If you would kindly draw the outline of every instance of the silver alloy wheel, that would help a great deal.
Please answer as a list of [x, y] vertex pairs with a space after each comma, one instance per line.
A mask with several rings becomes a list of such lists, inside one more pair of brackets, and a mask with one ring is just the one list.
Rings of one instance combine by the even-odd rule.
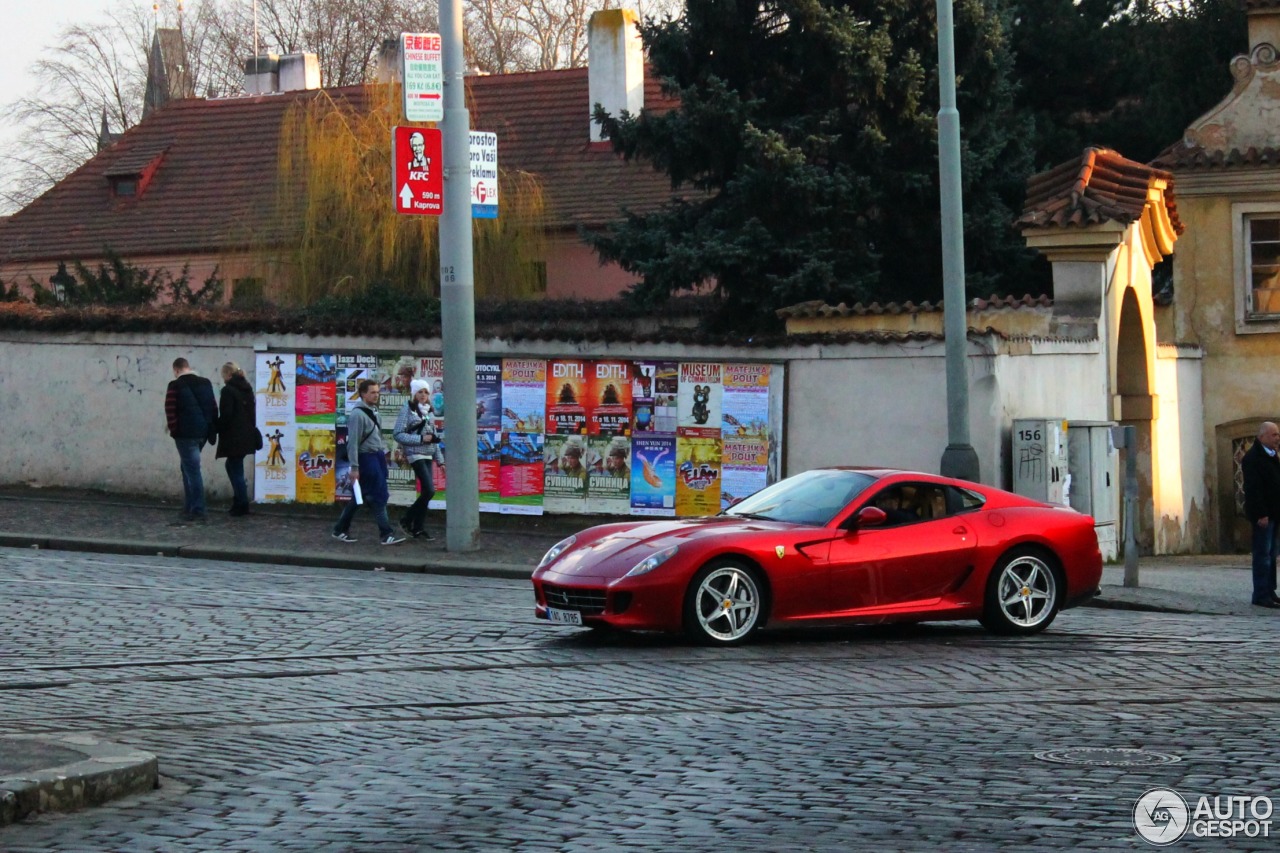
[[1057, 597], [1056, 579], [1053, 572], [1043, 560], [1035, 556], [1024, 554], [1011, 561], [1002, 571], [997, 588], [997, 597], [1003, 616], [1014, 626], [1025, 629], [1035, 627], [1053, 615]]
[[700, 627], [707, 637], [722, 642], [730, 642], [740, 639], [751, 632], [759, 619], [761, 602], [760, 595], [756, 582], [749, 572], [736, 566], [727, 566], [711, 572], [703, 579], [696, 592], [694, 599], [695, 614]]

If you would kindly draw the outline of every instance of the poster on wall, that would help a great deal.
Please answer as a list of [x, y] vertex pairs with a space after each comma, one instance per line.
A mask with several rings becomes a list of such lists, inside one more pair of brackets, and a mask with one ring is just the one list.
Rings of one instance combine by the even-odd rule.
[[680, 435], [676, 438], [676, 515], [682, 517], [709, 516], [720, 512], [722, 456], [722, 442], [720, 438]]
[[296, 467], [295, 486], [296, 500], [300, 503], [323, 504], [334, 502], [336, 494], [336, 435], [333, 427], [317, 426], [299, 426], [296, 432]]
[[543, 460], [544, 438], [540, 433], [524, 433], [504, 431], [502, 437], [500, 472], [500, 511], [505, 514], [541, 515], [543, 510], [544, 464]]
[[546, 387], [547, 378], [546, 361], [541, 359], [504, 359], [502, 363], [502, 416], [501, 427], [504, 431], [522, 434], [541, 434], [545, 428], [547, 400]]
[[293, 425], [295, 421], [296, 354], [258, 353], [256, 357], [256, 371], [255, 384], [257, 425], [261, 431], [269, 421]]
[[722, 433], [725, 438], [749, 439], [767, 441], [769, 418], [769, 401], [770, 365], [726, 363], [723, 367], [723, 386], [721, 408]]
[[359, 382], [365, 379], [375, 379], [377, 368], [377, 357], [370, 355], [337, 355], [336, 359], [335, 374], [336, 383], [335, 392], [335, 421], [337, 426], [344, 428], [348, 412], [359, 400], [358, 392]]
[[502, 426], [502, 364], [500, 360], [488, 359], [479, 359], [476, 364], [476, 413], [477, 429], [481, 431], [490, 430], [500, 430]]
[[630, 504], [633, 515], [675, 516], [675, 437], [668, 435], [642, 435], [633, 436], [632, 443]]
[[351, 500], [352, 491], [349, 479], [349, 471], [350, 467], [347, 455], [347, 430], [345, 426], [335, 428], [335, 463], [334, 467], [335, 485], [335, 501], [342, 502]]
[[675, 434], [677, 417], [678, 367], [675, 361], [634, 361], [632, 365], [632, 433]]
[[587, 372], [590, 362], [579, 360], [551, 360], [548, 364], [548, 376], [546, 384], [546, 435], [586, 434], [588, 428], [588, 413], [586, 408], [590, 391]]
[[591, 377], [588, 431], [591, 435], [614, 436], [630, 435], [632, 411], [632, 388], [631, 365], [627, 361], [602, 360], [589, 363]]
[[[433, 496], [428, 505], [430, 509], [444, 510], [447, 505], [447, 496], [446, 492], [447, 480], [447, 466], [440, 460], [447, 460], [447, 443], [442, 439], [437, 446], [439, 452], [436, 461], [432, 466], [432, 479], [434, 490]], [[442, 428], [439, 434], [443, 436]]]
[[624, 436], [591, 436], [587, 442], [594, 462], [588, 470], [588, 493], [591, 513], [620, 514], [624, 515], [630, 513], [631, 467], [631, 440]]
[[723, 444], [723, 465], [721, 475], [720, 509], [726, 509], [768, 485], [767, 467], [768, 463], [768, 444], [763, 440], [752, 438], [741, 439], [725, 438]]
[[437, 357], [422, 357], [418, 359], [418, 365], [415, 378], [428, 382], [429, 387], [429, 400], [436, 422], [437, 431], [442, 435], [445, 406], [443, 358]]
[[296, 364], [295, 408], [296, 423], [334, 425], [336, 414], [336, 383], [337, 377], [335, 356], [320, 354], [298, 354]]
[[713, 362], [683, 362], [679, 366], [678, 409], [678, 432], [684, 436], [711, 438], [720, 436], [722, 391], [722, 364]]
[[296, 500], [294, 465], [296, 458], [296, 427], [291, 418], [268, 418], [260, 428], [263, 434], [264, 448], [256, 454], [254, 468], [254, 494], [257, 502], [287, 502]]
[[544, 448], [544, 506], [549, 512], [587, 513], [588, 470], [592, 461], [585, 437], [577, 435], [547, 435]]
[[501, 512], [501, 430], [478, 430], [477, 441], [479, 512]]

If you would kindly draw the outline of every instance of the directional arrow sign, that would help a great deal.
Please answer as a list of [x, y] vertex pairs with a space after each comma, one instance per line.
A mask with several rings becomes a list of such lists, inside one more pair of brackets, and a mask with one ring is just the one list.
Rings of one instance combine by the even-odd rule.
[[392, 151], [393, 177], [392, 189], [397, 212], [414, 215], [441, 215], [443, 211], [443, 174], [442, 135], [439, 129], [397, 126], [393, 128]]

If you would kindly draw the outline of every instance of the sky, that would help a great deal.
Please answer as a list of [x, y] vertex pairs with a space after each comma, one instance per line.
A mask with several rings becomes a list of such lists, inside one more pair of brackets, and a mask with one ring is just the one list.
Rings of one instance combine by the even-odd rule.
[[59, 31], [68, 23], [88, 23], [101, 19], [106, 10], [117, 4], [118, 0], [5, 0], [3, 22], [0, 28], [0, 101], [7, 103], [31, 91], [34, 82], [27, 72], [44, 48], [52, 44]]

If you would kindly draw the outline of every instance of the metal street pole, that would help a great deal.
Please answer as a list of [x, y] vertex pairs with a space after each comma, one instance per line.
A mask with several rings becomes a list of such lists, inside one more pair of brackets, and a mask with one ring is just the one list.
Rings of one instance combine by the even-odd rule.
[[956, 104], [952, 0], [937, 0], [940, 108], [938, 115], [944, 298], [944, 329], [946, 368], [948, 444], [942, 456], [940, 470], [943, 475], [973, 481], [979, 481], [979, 463], [977, 455], [970, 443], [967, 371], [966, 367], [967, 329], [965, 302], [962, 193], [960, 153], [960, 121]]
[[473, 249], [471, 220], [469, 145], [469, 114], [465, 103], [462, 11], [461, 0], [442, 0], [440, 7], [444, 118], [442, 124], [444, 172], [443, 212], [439, 226], [442, 335], [446, 402], [445, 411], [447, 483], [446, 544], [447, 551], [470, 551], [478, 548], [478, 467], [476, 401]]

